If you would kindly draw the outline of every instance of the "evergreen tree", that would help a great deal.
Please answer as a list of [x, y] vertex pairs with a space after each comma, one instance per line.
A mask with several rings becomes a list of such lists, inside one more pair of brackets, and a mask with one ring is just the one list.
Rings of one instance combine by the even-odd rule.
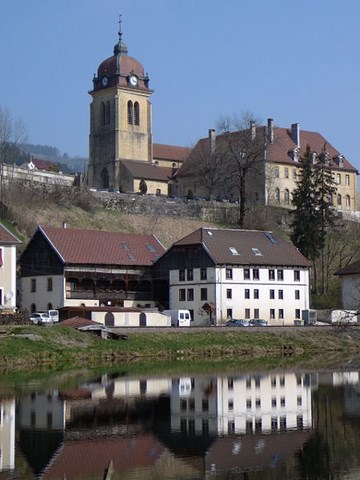
[[304, 156], [300, 158], [301, 168], [300, 177], [297, 182], [297, 186], [293, 193], [292, 202], [295, 208], [292, 214], [293, 218], [291, 224], [292, 229], [291, 240], [297, 246], [301, 253], [313, 262], [320, 256], [324, 249], [327, 233], [327, 229], [335, 224], [335, 213], [332, 203], [332, 198], [336, 191], [335, 184], [332, 173], [328, 164], [328, 159], [325, 146], [319, 157], [311, 151], [308, 145]]

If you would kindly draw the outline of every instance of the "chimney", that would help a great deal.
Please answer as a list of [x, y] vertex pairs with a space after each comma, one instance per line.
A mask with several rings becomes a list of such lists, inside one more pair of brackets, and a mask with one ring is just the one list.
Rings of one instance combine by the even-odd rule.
[[253, 140], [255, 140], [256, 136], [256, 122], [253, 120], [250, 121], [251, 138]]
[[295, 144], [296, 144], [296, 148], [300, 148], [300, 127], [299, 123], [295, 123], [291, 125], [291, 137]]
[[215, 129], [209, 129], [209, 148], [211, 157], [213, 154], [214, 156], [216, 144], [216, 136]]
[[268, 118], [267, 127], [267, 133], [268, 141], [272, 144], [274, 140], [274, 133], [273, 124], [273, 120], [272, 118]]

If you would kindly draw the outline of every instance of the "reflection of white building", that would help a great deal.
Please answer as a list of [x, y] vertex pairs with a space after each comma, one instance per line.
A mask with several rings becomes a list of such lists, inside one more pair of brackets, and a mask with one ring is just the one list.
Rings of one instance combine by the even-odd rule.
[[50, 391], [40, 392], [33, 392], [29, 395], [19, 399], [19, 403], [17, 423], [21, 428], [28, 429], [61, 430], [65, 430], [65, 402], [59, 398], [58, 393], [55, 389]]
[[263, 433], [273, 433], [279, 431], [310, 429], [312, 424], [311, 397], [311, 386], [309, 380], [309, 376], [305, 374], [285, 373], [268, 375], [246, 375], [239, 377], [219, 377], [211, 379], [192, 379], [192, 386], [191, 393], [185, 397], [179, 396], [178, 380], [174, 380], [171, 398], [171, 429], [185, 433], [202, 434], [206, 432], [217, 435]]
[[15, 465], [15, 399], [10, 399], [0, 401], [0, 471], [11, 469], [14, 469]]
[[91, 398], [96, 399], [109, 398], [110, 395], [113, 398], [121, 398], [142, 396], [151, 397], [156, 397], [164, 393], [168, 393], [171, 387], [171, 379], [165, 378], [159, 378], [137, 379], [125, 378], [108, 379], [104, 376], [101, 383], [89, 385], [91, 392]]

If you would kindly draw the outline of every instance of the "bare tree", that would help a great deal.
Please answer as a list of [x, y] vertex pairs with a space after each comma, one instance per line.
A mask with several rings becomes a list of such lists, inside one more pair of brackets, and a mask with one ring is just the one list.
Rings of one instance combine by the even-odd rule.
[[6, 203], [5, 192], [4, 163], [15, 164], [15, 159], [10, 157], [17, 151], [18, 151], [16, 147], [25, 142], [27, 138], [27, 131], [23, 121], [19, 119], [14, 121], [11, 117], [9, 111], [5, 108], [0, 107], [0, 191], [1, 213], [4, 214], [5, 204]]
[[239, 207], [239, 227], [243, 228], [245, 224], [246, 204], [252, 195], [256, 201], [256, 195], [260, 194], [259, 189], [260, 183], [265, 181], [265, 153], [267, 142], [266, 128], [259, 127], [257, 122], [252, 114], [246, 113], [239, 117], [224, 117], [218, 121], [218, 127], [219, 136], [217, 140], [216, 151], [218, 155], [222, 160], [223, 172], [226, 173], [226, 179], [227, 189], [229, 193], [238, 195]]

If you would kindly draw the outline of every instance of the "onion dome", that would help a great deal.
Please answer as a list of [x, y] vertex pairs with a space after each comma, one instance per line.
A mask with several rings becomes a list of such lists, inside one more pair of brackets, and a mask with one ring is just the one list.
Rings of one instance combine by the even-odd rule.
[[117, 86], [142, 89], [143, 90], [149, 90], [149, 79], [141, 63], [134, 58], [128, 55], [128, 50], [126, 45], [122, 40], [122, 33], [120, 29], [118, 34], [119, 38], [118, 42], [114, 47], [113, 55], [105, 60], [99, 65], [97, 73], [98, 74], [93, 77], [94, 91], [105, 88]]

